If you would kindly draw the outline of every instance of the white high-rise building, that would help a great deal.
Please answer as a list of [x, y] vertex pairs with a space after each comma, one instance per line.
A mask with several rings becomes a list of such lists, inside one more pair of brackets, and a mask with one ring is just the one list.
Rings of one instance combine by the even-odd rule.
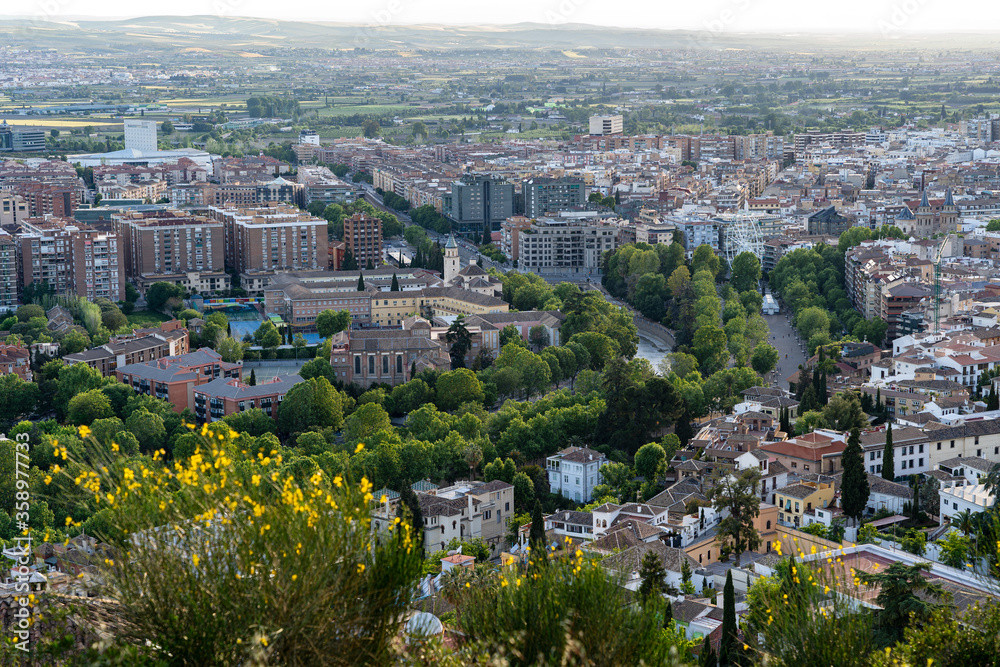
[[156, 123], [154, 120], [132, 119], [124, 119], [124, 140], [126, 149], [134, 149], [144, 153], [154, 153], [158, 151], [157, 142], [157, 134]]
[[590, 135], [604, 135], [623, 134], [623, 115], [601, 115], [599, 116], [591, 116], [589, 120], [589, 131]]

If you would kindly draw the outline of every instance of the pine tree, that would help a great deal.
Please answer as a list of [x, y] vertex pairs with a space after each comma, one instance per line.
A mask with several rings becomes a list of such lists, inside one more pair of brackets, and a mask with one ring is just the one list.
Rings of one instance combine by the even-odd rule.
[[359, 278], [358, 282], [357, 291], [361, 292], [365, 291], [365, 285], [363, 275], [363, 273], [359, 273]]
[[887, 480], [894, 481], [895, 477], [894, 472], [894, 452], [892, 430], [891, 422], [887, 424], [886, 437], [886, 442], [884, 447], [882, 469], [882, 477]]
[[256, 386], [256, 382], [255, 369], [251, 369], [251, 373], [248, 381], [248, 385], [251, 386]]
[[852, 429], [842, 456], [843, 473], [841, 487], [841, 504], [846, 516], [859, 520], [867, 504], [870, 493], [870, 489], [864, 465], [863, 451], [861, 445], [859, 428]]
[[392, 276], [392, 280], [390, 290], [392, 292], [396, 292], [400, 291], [398, 279], [395, 271]]
[[720, 640], [719, 663], [720, 667], [725, 667], [737, 664], [738, 658], [738, 630], [736, 621], [734, 585], [732, 579], [732, 571], [728, 570], [724, 589], [722, 635]]
[[546, 555], [546, 543], [543, 514], [540, 501], [536, 500], [532, 514], [532, 520], [529, 535], [529, 544], [532, 550], [536, 552], [535, 558], [540, 562], [544, 562]]

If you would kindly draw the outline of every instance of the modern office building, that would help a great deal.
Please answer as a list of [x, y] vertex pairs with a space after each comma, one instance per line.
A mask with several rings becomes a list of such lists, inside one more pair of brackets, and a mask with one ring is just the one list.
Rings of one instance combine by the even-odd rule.
[[157, 142], [157, 130], [155, 121], [142, 119], [130, 118], [124, 120], [124, 142], [126, 150], [131, 149], [139, 151], [143, 153], [154, 153], [158, 151]]
[[452, 183], [452, 190], [449, 207], [445, 212], [453, 221], [454, 231], [458, 233], [473, 233], [481, 234], [484, 227], [490, 231], [498, 230], [503, 222], [514, 214], [514, 184], [485, 175], [467, 175]]
[[45, 150], [45, 132], [44, 128], [8, 125], [4, 120], [0, 125], [0, 152], [36, 152]]
[[564, 178], [535, 178], [524, 182], [522, 188], [524, 204], [524, 216], [528, 218], [538, 218], [546, 215], [583, 207], [586, 202], [584, 194], [585, 188], [582, 178], [566, 177]]
[[589, 120], [589, 135], [600, 135], [605, 136], [623, 133], [623, 115], [599, 115], [597, 116], [591, 116]]

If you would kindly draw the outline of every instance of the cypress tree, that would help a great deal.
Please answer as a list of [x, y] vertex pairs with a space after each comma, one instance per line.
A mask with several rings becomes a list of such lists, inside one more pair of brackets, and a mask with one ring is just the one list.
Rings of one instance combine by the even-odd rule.
[[536, 558], [540, 563], [545, 561], [546, 555], [546, 543], [543, 514], [540, 501], [536, 499], [532, 514], [532, 520], [529, 535], [529, 545], [533, 551], [536, 551]]
[[828, 401], [828, 390], [827, 375], [826, 371], [822, 371], [820, 381], [819, 392], [817, 396], [820, 405], [823, 406], [827, 405]]
[[411, 522], [412, 532], [411, 536], [415, 544], [422, 549], [424, 535], [422, 513], [420, 507], [419, 500], [410, 483], [407, 481], [403, 486], [401, 490], [400, 497], [397, 507], [397, 515], [404, 519], [408, 513]]
[[891, 421], [887, 426], [886, 435], [886, 441], [883, 454], [882, 477], [887, 480], [892, 481], [895, 479], [894, 470], [894, 453]]
[[686, 403], [683, 411], [675, 426], [675, 433], [679, 438], [682, 447], [686, 446], [694, 434], [691, 425], [691, 417]]
[[256, 386], [256, 382], [255, 369], [251, 369], [251, 372], [248, 383], [249, 386]]
[[843, 474], [841, 488], [842, 507], [846, 516], [859, 520], [867, 504], [870, 493], [870, 489], [864, 465], [863, 451], [861, 447], [859, 428], [852, 428], [847, 444], [842, 456]]
[[706, 634], [703, 644], [699, 661], [700, 667], [718, 667], [718, 659], [713, 649], [708, 636]]
[[415, 377], [416, 373], [416, 368], [415, 361], [411, 362], [411, 363], [409, 379], [411, 380]]
[[359, 278], [358, 282], [357, 291], [361, 292], [365, 291], [365, 285], [363, 275], [363, 273], [359, 273]]
[[912, 513], [911, 517], [914, 522], [919, 521], [919, 517], [921, 513], [919, 495], [920, 495], [921, 475], [914, 475], [913, 478], [914, 481], [913, 486], [913, 500], [911, 504]]
[[997, 392], [994, 384], [988, 396], [987, 403], [987, 410], [996, 410], [1000, 409], [1000, 396]]
[[394, 271], [392, 278], [391, 286], [389, 291], [396, 292], [400, 291], [398, 280], [396, 273]]
[[732, 579], [732, 572], [730, 569], [727, 573], [723, 599], [723, 619], [719, 655], [719, 666], [724, 667], [738, 663], [738, 630], [736, 621], [734, 585]]

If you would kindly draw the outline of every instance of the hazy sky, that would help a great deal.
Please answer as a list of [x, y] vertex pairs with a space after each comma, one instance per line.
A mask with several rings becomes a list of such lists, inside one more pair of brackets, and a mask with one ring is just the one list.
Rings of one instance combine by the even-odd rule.
[[578, 23], [632, 27], [730, 32], [748, 31], [785, 32], [861, 31], [884, 35], [894, 32], [965, 31], [997, 31], [1000, 38], [1000, 3], [990, 0], [842, 0], [826, 3], [804, 0], [504, 0], [500, 2], [459, 0], [328, 0], [179, 0], [142, 6], [133, 0], [9, 0], [0, 2], [0, 16], [60, 19], [88, 17], [125, 18], [152, 14], [250, 16], [294, 20], [308, 20], [371, 25], [396, 25], [422, 23], [479, 24], [504, 24], [534, 22], [551, 24]]

